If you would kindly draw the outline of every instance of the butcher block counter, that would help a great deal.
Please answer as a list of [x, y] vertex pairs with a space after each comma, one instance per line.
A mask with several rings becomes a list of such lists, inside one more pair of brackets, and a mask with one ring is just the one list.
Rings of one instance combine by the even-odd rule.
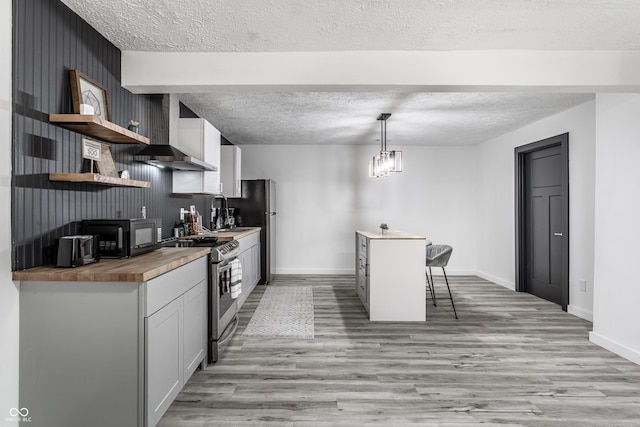
[[58, 268], [54, 266], [42, 266], [13, 273], [13, 280], [21, 281], [74, 282], [144, 282], [187, 264], [192, 261], [209, 254], [211, 248], [203, 247], [193, 247], [191, 248], [161, 248], [145, 254], [126, 259], [102, 259], [98, 262], [84, 266], [72, 268]]

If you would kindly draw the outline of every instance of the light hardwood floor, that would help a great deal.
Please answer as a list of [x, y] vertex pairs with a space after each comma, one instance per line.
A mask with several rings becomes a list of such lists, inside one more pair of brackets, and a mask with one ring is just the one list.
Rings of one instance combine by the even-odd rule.
[[[448, 300], [439, 300], [437, 308], [427, 305], [427, 323], [369, 322], [354, 290], [354, 276], [279, 276], [270, 286], [313, 285], [315, 338], [310, 340], [243, 338], [242, 333], [266, 288], [258, 286], [241, 309], [239, 329], [220, 361], [204, 370], [196, 372], [158, 425], [166, 427], [257, 425], [403, 425], [448, 426], [457, 425], [568, 426], [640, 426], [640, 367], [589, 342], [590, 323], [561, 311], [558, 306], [527, 294], [516, 293], [476, 277], [450, 277], [459, 320], [454, 319]], [[445, 285], [437, 277], [436, 288], [440, 298], [446, 295]]]

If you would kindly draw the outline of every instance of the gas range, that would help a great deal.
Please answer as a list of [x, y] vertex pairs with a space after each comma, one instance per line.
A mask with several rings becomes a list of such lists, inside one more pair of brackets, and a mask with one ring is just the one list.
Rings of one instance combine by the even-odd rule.
[[197, 236], [199, 237], [194, 237], [179, 239], [175, 237], [164, 239], [159, 243], [163, 247], [211, 247], [211, 262], [218, 263], [234, 258], [239, 247], [239, 242], [235, 240], [220, 242], [217, 237], [209, 236]]

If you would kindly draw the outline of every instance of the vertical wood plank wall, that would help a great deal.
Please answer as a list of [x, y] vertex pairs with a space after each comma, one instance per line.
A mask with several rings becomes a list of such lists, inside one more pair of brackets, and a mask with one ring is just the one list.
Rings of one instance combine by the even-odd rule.
[[48, 115], [54, 113], [72, 113], [69, 69], [77, 69], [107, 87], [110, 100], [112, 122], [124, 127], [130, 119], [140, 120], [139, 132], [150, 138], [153, 144], [168, 144], [168, 114], [161, 95], [134, 95], [120, 86], [121, 52], [59, 0], [13, 0], [14, 15], [13, 68], [13, 130], [12, 153], [13, 158], [12, 259], [13, 271], [51, 263], [51, 250], [57, 237], [77, 233], [78, 220], [94, 218], [139, 218], [142, 205], [146, 207], [147, 217], [162, 218], [163, 237], [169, 237], [180, 208], [194, 205], [207, 219], [210, 198], [205, 196], [180, 196], [171, 194], [172, 172], [136, 162], [132, 158], [143, 146], [124, 144], [110, 144], [118, 170], [128, 170], [132, 179], [151, 181], [150, 189], [50, 182], [47, 175], [52, 172], [69, 173], [88, 171], [88, 167], [81, 155], [82, 135], [48, 123]]

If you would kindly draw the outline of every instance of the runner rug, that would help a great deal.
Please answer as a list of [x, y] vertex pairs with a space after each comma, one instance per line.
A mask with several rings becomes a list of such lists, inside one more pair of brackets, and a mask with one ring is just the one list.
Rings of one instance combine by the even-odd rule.
[[242, 336], [249, 337], [314, 339], [313, 295], [311, 286], [271, 286], [267, 287], [258, 306], [244, 332]]

